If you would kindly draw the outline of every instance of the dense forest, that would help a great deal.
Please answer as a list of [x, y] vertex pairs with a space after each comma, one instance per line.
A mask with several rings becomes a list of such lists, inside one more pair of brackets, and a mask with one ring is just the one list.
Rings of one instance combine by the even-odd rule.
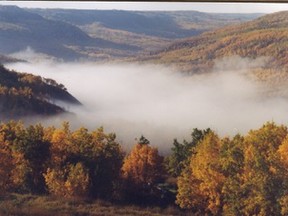
[[93, 200], [97, 199], [106, 200], [120, 204], [131, 203], [143, 206], [159, 206], [164, 207], [176, 203], [183, 213], [199, 215], [287, 215], [288, 211], [288, 183], [286, 174], [288, 165], [287, 155], [288, 143], [288, 126], [267, 122], [261, 128], [249, 131], [246, 135], [237, 134], [233, 137], [219, 137], [216, 132], [209, 129], [202, 130], [193, 129], [190, 140], [186, 140], [182, 143], [175, 139], [169, 155], [161, 156], [156, 148], [143, 135], [138, 139], [130, 152], [126, 153], [116, 139], [116, 135], [112, 133], [107, 134], [102, 127], [90, 132], [83, 127], [72, 131], [68, 122], [64, 122], [61, 128], [49, 127], [44, 127], [40, 124], [25, 126], [20, 122], [11, 122], [0, 124], [0, 186], [2, 195], [13, 192], [24, 194], [42, 194], [65, 198], [74, 197]]

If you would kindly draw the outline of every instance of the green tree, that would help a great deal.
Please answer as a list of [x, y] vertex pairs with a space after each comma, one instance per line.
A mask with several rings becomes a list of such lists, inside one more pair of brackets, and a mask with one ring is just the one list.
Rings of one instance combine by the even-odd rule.
[[23, 155], [23, 158], [26, 162], [26, 171], [24, 171], [23, 181], [21, 187], [23, 190], [27, 190], [28, 192], [37, 193], [41, 193], [45, 192], [45, 181], [43, 177], [43, 173], [47, 170], [48, 161], [50, 158], [50, 150], [49, 152], [50, 143], [44, 139], [44, 128], [39, 124], [34, 126], [32, 125], [22, 131], [16, 139], [15, 146], [16, 150]]
[[172, 154], [166, 158], [166, 166], [168, 171], [171, 175], [175, 177], [179, 176], [184, 168], [189, 164], [191, 156], [191, 155], [196, 152], [194, 150], [197, 145], [203, 138], [203, 137], [211, 131], [209, 128], [204, 130], [200, 130], [196, 128], [194, 128], [191, 134], [191, 141], [188, 141], [184, 140], [182, 144], [177, 141], [177, 139], [174, 140], [173, 147], [171, 148]]
[[92, 134], [92, 137], [93, 151], [93, 158], [88, 160], [88, 167], [90, 171], [90, 177], [92, 186], [91, 189], [92, 196], [101, 198], [110, 199], [117, 195], [119, 189], [118, 186], [121, 176], [121, 167], [123, 163], [124, 153], [120, 145], [116, 140], [116, 135], [113, 133], [106, 134], [102, 127], [90, 133]]

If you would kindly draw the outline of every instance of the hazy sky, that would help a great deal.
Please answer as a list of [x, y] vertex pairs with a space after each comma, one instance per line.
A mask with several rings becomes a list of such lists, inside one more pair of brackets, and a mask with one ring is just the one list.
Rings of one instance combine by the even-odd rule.
[[205, 12], [230, 13], [269, 13], [279, 11], [288, 10], [288, 3], [208, 3], [190, 2], [186, 3], [182, 2], [131, 2], [100, 2], [102, 1], [94, 2], [71, 2], [67, 1], [63, 2], [55, 1], [0, 1], [0, 5], [17, 5], [21, 7], [36, 8], [66, 8], [75, 9], [73, 8], [82, 9], [105, 9], [128, 10], [148, 10], [152, 11], [163, 10], [195, 10]]

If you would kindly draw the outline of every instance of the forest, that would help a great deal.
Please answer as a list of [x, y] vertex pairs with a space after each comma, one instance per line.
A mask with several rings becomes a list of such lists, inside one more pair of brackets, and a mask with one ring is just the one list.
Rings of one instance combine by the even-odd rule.
[[267, 14], [213, 13], [190, 11], [139, 11], [54, 9], [24, 8], [0, 5], [0, 215], [33, 216], [141, 215], [236, 215], [288, 215], [288, 125], [277, 124], [287, 122], [288, 46], [288, 11]]
[[72, 131], [69, 122], [63, 122], [62, 126], [58, 128], [51, 126], [45, 127], [40, 124], [27, 126], [20, 122], [11, 121], [0, 124], [0, 177], [1, 197], [11, 193], [22, 194], [31, 194], [64, 198], [75, 198], [83, 200], [105, 200], [119, 205], [132, 204], [140, 206], [157, 206], [163, 208], [169, 206], [177, 205], [181, 214], [206, 215], [288, 215], [288, 182], [287, 178], [288, 158], [288, 128], [284, 125], [278, 125], [273, 122], [267, 122], [258, 129], [251, 130], [245, 135], [238, 134], [232, 137], [221, 137], [214, 131], [208, 128], [204, 130], [193, 129], [189, 140], [179, 141], [175, 139], [169, 155], [161, 155], [156, 147], [143, 136], [136, 140], [130, 151], [125, 152], [122, 146], [117, 140], [115, 133], [106, 133], [102, 127], [90, 132], [85, 126]]
[[2, 120], [7, 119], [18, 119], [21, 117], [31, 115], [42, 115], [44, 116], [53, 115], [66, 112], [65, 109], [57, 105], [55, 101], [61, 101], [72, 104], [76, 105], [80, 105], [81, 103], [69, 93], [63, 84], [58, 84], [55, 80], [38, 76], [33, 75], [28, 73], [21, 73], [8, 69], [0, 64], [0, 116]]

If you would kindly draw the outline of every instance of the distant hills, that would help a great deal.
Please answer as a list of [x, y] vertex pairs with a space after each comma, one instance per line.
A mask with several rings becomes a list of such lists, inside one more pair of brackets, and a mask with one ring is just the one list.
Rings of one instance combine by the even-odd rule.
[[204, 33], [198, 36], [189, 38], [173, 44], [163, 50], [147, 56], [143, 59], [153, 62], [164, 64], [172, 64], [184, 71], [191, 72], [205, 72], [211, 69], [215, 65], [215, 60], [220, 59], [225, 57], [238, 56], [245, 58], [255, 59], [259, 57], [266, 57], [267, 59], [265, 67], [267, 69], [288, 70], [288, 12], [278, 12], [261, 17], [253, 21], [250, 21], [245, 23], [222, 28]]
[[[46, 19], [39, 15], [14, 6], [0, 6], [0, 42], [1, 40], [0, 52], [4, 54], [9, 54], [25, 50], [28, 46], [37, 52], [39, 52], [68, 61], [83, 58], [87, 58], [87, 54], [83, 48], [84, 47], [95, 47], [99, 49], [106, 48], [106, 49], [123, 50], [137, 50], [137, 47], [115, 43], [101, 39], [92, 38], [75, 26], [64, 22]], [[79, 46], [81, 50], [78, 50]]]
[[56, 81], [25, 73], [17, 73], [17, 72], [8, 70], [4, 66], [0, 65], [0, 118], [1, 120], [5, 119], [16, 118], [29, 115], [53, 115], [63, 113], [67, 111], [58, 105], [59, 102], [64, 103], [78, 105], [82, 104], [78, 100], [68, 93], [66, 89], [62, 84], [58, 84]]
[[81, 59], [90, 60], [105, 60], [113, 58], [121, 58], [125, 57], [157, 50], [167, 46], [172, 42], [178, 39], [198, 35], [205, 31], [213, 29], [218, 27], [241, 22], [253, 19], [260, 14], [252, 14], [248, 15], [240, 14], [231, 15], [202, 13], [193, 11], [189, 12], [148, 12], [110, 11], [84, 10], [41, 9], [24, 9], [14, 6], [0, 6], [0, 53], [8, 55], [14, 53], [30, 48], [36, 52], [38, 52], [67, 61], [72, 61]]

